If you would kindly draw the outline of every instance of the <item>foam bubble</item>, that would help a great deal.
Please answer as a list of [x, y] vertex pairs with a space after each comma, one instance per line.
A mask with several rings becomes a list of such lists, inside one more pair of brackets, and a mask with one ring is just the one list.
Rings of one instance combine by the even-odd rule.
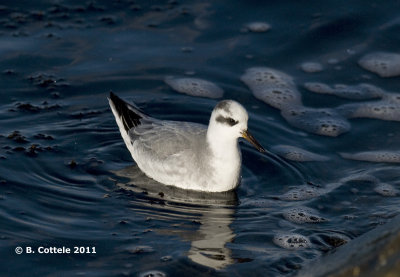
[[359, 100], [366, 99], [370, 99], [383, 97], [384, 93], [385, 92], [381, 89], [373, 85], [364, 83], [362, 83], [358, 85], [350, 85], [336, 84], [334, 87], [335, 91], [334, 94], [340, 97], [351, 99]]
[[393, 186], [387, 183], [379, 183], [374, 189], [374, 191], [378, 193], [383, 196], [397, 196], [399, 193], [399, 191]]
[[400, 54], [395, 53], [381, 52], [375, 52], [366, 55], [359, 60], [359, 65], [363, 68], [369, 71], [373, 72], [377, 74], [381, 77], [391, 77], [400, 75]]
[[311, 161], [325, 161], [330, 159], [328, 157], [313, 153], [303, 149], [297, 147], [286, 145], [276, 145], [271, 148], [272, 152], [273, 152], [281, 156], [286, 159], [294, 161], [304, 162]]
[[331, 87], [326, 84], [321, 83], [317, 82], [308, 82], [304, 84], [304, 87], [309, 91], [321, 94], [333, 94], [334, 92], [334, 91]]
[[247, 24], [246, 23], [246, 27], [249, 31], [254, 32], [266, 32], [270, 30], [271, 28], [270, 24], [269, 24], [265, 22], [252, 22]]
[[323, 194], [323, 190], [315, 187], [307, 186], [301, 186], [303, 187], [294, 188], [290, 190], [284, 194], [279, 197], [281, 200], [292, 201], [298, 201], [311, 199], [319, 196]]
[[171, 88], [179, 92], [194, 96], [213, 98], [219, 98], [223, 96], [224, 91], [220, 87], [213, 83], [209, 81], [197, 78], [182, 78], [166, 77], [165, 81]]
[[398, 93], [387, 93], [383, 96], [383, 100], [393, 104], [400, 105], [400, 94]]
[[371, 118], [392, 121], [400, 121], [400, 94], [394, 93], [386, 93], [382, 98], [382, 100], [362, 103], [346, 104], [341, 106], [336, 109], [344, 115], [349, 118]]
[[313, 209], [305, 207], [296, 207], [285, 210], [283, 213], [283, 217], [287, 220], [296, 223], [300, 224], [305, 223], [317, 223], [324, 222], [327, 220], [326, 219], [320, 216], [319, 216], [317, 211]]
[[255, 97], [276, 108], [281, 109], [287, 106], [297, 105], [301, 105], [301, 96], [296, 87], [293, 80], [289, 75], [277, 70], [265, 67], [255, 67], [247, 69], [244, 75], [242, 75], [241, 79], [250, 89]]
[[372, 175], [368, 174], [361, 172], [363, 173], [358, 173], [344, 178], [343, 181], [343, 182], [347, 183], [360, 184], [377, 184], [379, 181], [379, 179]]
[[164, 273], [160, 271], [156, 270], [149, 270], [151, 271], [147, 271], [139, 274], [139, 277], [165, 277], [168, 276]]
[[311, 244], [310, 240], [306, 237], [302, 235], [293, 233], [288, 233], [290, 234], [278, 234], [274, 236], [273, 242], [277, 245], [283, 248], [288, 249], [310, 248]]
[[130, 253], [137, 254], [146, 253], [150, 253], [154, 252], [154, 248], [150, 246], [144, 245], [140, 245], [142, 246], [127, 246], [127, 248], [126, 248]]
[[297, 128], [302, 129], [308, 132], [320, 135], [335, 137], [341, 134], [349, 131], [351, 127], [349, 122], [346, 119], [333, 109], [319, 109], [309, 108], [300, 106], [298, 107], [291, 107], [290, 109], [282, 110], [281, 115], [286, 119], [288, 123]]
[[310, 91], [317, 93], [334, 95], [340, 97], [354, 100], [358, 100], [378, 98], [383, 97], [384, 91], [378, 87], [368, 84], [363, 83], [358, 85], [351, 85], [337, 84], [332, 87], [322, 83], [314, 82], [309, 82], [304, 84], [304, 87]]
[[303, 71], [309, 73], [315, 73], [323, 71], [323, 67], [322, 64], [315, 62], [305, 62], [300, 65], [302, 66], [300, 66]]
[[400, 151], [365, 151], [367, 152], [352, 153], [354, 154], [348, 153], [340, 153], [341, 156], [346, 159], [357, 160], [362, 161], [375, 162], [396, 163], [400, 163]]

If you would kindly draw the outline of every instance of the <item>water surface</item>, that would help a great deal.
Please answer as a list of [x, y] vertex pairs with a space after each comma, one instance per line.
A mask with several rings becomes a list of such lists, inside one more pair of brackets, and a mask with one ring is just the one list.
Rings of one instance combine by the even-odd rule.
[[[290, 125], [282, 116], [280, 111], [255, 98], [250, 90], [240, 79], [248, 68], [262, 66], [282, 71], [292, 77], [306, 108], [332, 108], [359, 101], [309, 92], [303, 85], [308, 82], [355, 85], [368, 82], [390, 93], [399, 92], [399, 77], [383, 78], [360, 67], [357, 61], [366, 54], [377, 51], [396, 52], [399, 48], [399, 3], [371, 1], [278, 2], [246, 1], [93, 1], [89, 2], [40, 0], [32, 2], [5, 1], [0, 8], [0, 81], [1, 85], [0, 214], [0, 254], [6, 261], [0, 266], [5, 275], [32, 276], [88, 275], [93, 276], [144, 276], [150, 271], [157, 271], [168, 276], [245, 276], [292, 276], [306, 263], [316, 259], [338, 246], [384, 223], [400, 212], [398, 193], [390, 197], [378, 193], [376, 187], [383, 183], [400, 190], [398, 165], [394, 163], [367, 162], [345, 159], [339, 154], [383, 150], [391, 152], [399, 151], [400, 122], [374, 119], [349, 119], [351, 130], [335, 137], [317, 135]], [[166, 188], [149, 180], [138, 171], [123, 143], [106, 99], [110, 90], [129, 101], [133, 101], [146, 112], [161, 119], [190, 121], [207, 124], [212, 110], [219, 99], [194, 97], [173, 91], [164, 81], [167, 76], [200, 78], [213, 82], [224, 90], [223, 99], [233, 99], [242, 103], [250, 113], [249, 128], [262, 145], [271, 150], [278, 145], [289, 145], [323, 155], [325, 159], [312, 162], [298, 162], [261, 154], [246, 143], [241, 142], [243, 158], [242, 183], [236, 192], [212, 195], [192, 193]], [[14, 254], [17, 246], [96, 247], [96, 254]], [[289, 221], [284, 215], [285, 210], [299, 207], [311, 208], [324, 218], [323, 222], [302, 224]], [[291, 250], [274, 244], [274, 236], [287, 233], [303, 235], [310, 241], [310, 248]], [[272, 28], [265, 32], [250, 32], [246, 26], [255, 21], [267, 22]], [[323, 71], [312, 73], [304, 71], [306, 61], [320, 63]]]

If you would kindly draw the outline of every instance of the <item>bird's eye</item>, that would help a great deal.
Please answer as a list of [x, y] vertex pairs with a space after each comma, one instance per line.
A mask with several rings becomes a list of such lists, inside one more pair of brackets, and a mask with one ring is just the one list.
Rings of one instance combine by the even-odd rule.
[[229, 125], [233, 126], [237, 124], [239, 122], [237, 121], [236, 121], [232, 118], [228, 118], [228, 121]]
[[238, 121], [237, 121], [232, 118], [228, 117], [224, 117], [221, 115], [219, 115], [216, 119], [216, 121], [220, 123], [225, 124], [232, 126], [236, 125], [237, 123], [238, 125]]

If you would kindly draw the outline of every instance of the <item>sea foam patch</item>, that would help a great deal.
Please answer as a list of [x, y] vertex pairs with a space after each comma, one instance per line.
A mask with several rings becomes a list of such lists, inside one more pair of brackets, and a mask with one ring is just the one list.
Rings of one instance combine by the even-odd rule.
[[381, 89], [373, 85], [364, 83], [356, 85], [337, 84], [332, 87], [326, 84], [315, 82], [308, 82], [304, 84], [305, 88], [310, 91], [315, 93], [324, 94], [334, 95], [340, 97], [348, 99], [357, 100], [380, 98], [384, 96], [384, 91]]
[[223, 96], [224, 91], [220, 87], [213, 83], [209, 81], [197, 78], [184, 78], [166, 77], [165, 81], [171, 88], [178, 92], [187, 94], [193, 96], [212, 98], [219, 98]]
[[400, 151], [364, 151], [366, 152], [350, 153], [339, 153], [343, 158], [347, 159], [363, 161], [372, 162], [396, 163], [400, 163]]
[[291, 249], [295, 250], [296, 249], [309, 248], [311, 245], [310, 239], [302, 235], [293, 233], [281, 233], [275, 235], [273, 241], [275, 244], [283, 248], [287, 249]]
[[335, 137], [350, 130], [351, 126], [347, 119], [341, 115], [335, 110], [326, 108], [322, 109], [306, 108], [308, 107], [297, 106], [282, 110], [281, 114], [287, 121], [287, 122], [293, 126], [311, 133], [327, 136]]
[[139, 274], [138, 276], [141, 277], [166, 277], [167, 275], [163, 272], [156, 270], [149, 270], [151, 271], [147, 271]]
[[271, 146], [272, 153], [273, 152], [281, 156], [286, 159], [294, 161], [302, 162], [317, 161], [325, 161], [329, 160], [329, 157], [328, 157], [314, 153], [308, 151], [294, 146], [286, 145], [277, 145], [272, 147]]
[[307, 223], [319, 223], [327, 221], [325, 218], [321, 217], [317, 211], [313, 209], [306, 207], [296, 207], [285, 210], [283, 213], [283, 216], [285, 219], [294, 223], [300, 224]]
[[367, 173], [361, 172], [362, 173], [358, 173], [348, 176], [347, 176], [341, 180], [345, 183], [362, 184], [364, 185], [367, 184], [376, 184], [381, 181], [380, 180], [374, 176]]
[[261, 33], [269, 31], [271, 29], [271, 25], [265, 22], [251, 22], [247, 24], [245, 26], [248, 30], [252, 32]]
[[374, 191], [383, 196], [396, 196], [400, 193], [399, 192], [393, 185], [386, 183], [379, 183], [374, 189]]
[[301, 105], [301, 94], [297, 89], [292, 77], [280, 71], [265, 67], [254, 67], [246, 70], [245, 74], [241, 76], [241, 80], [249, 87], [255, 97], [275, 108], [282, 109], [288, 106], [294, 106]]
[[289, 201], [299, 201], [311, 199], [319, 196], [325, 193], [325, 190], [320, 188], [309, 186], [302, 186], [300, 187], [294, 188], [288, 191], [279, 197], [279, 199]]
[[323, 67], [322, 64], [315, 62], [305, 62], [301, 64], [300, 67], [304, 72], [311, 73], [315, 73], [323, 71]]
[[338, 107], [337, 109], [340, 113], [349, 118], [371, 118], [392, 121], [400, 121], [400, 94], [396, 93], [385, 93], [382, 98], [382, 100], [369, 102], [359, 103], [346, 104]]
[[374, 52], [364, 56], [359, 60], [358, 64], [363, 68], [369, 71], [373, 72], [377, 74], [381, 77], [392, 77], [400, 75], [400, 54], [395, 53], [383, 52]]

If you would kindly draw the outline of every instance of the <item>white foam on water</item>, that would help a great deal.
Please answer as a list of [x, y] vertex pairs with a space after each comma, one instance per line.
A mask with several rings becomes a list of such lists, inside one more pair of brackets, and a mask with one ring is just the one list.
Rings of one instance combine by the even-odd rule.
[[209, 81], [197, 78], [182, 78], [166, 77], [165, 81], [171, 88], [178, 92], [187, 94], [193, 96], [212, 98], [222, 98], [224, 91], [220, 87], [213, 83]]
[[338, 111], [339, 111], [344, 115], [349, 118], [368, 118], [384, 120], [391, 121], [400, 121], [400, 105], [396, 105], [387, 101], [376, 101], [378, 102], [373, 102], [358, 104], [348, 104], [338, 107]]
[[324, 187], [317, 186], [312, 184], [303, 185], [301, 186], [295, 187], [291, 189], [282, 195], [276, 197], [278, 198], [278, 199], [286, 201], [299, 201], [312, 199], [328, 193], [343, 185], [343, 183], [341, 182], [336, 182], [334, 183], [328, 183], [324, 185]]
[[286, 145], [277, 145], [272, 147], [271, 146], [272, 153], [273, 152], [281, 156], [286, 159], [294, 161], [302, 162], [315, 161], [325, 161], [329, 160], [329, 157], [328, 157], [314, 153], [308, 151], [294, 146]]
[[310, 239], [302, 235], [293, 233], [282, 233], [280, 234], [276, 234], [273, 239], [273, 242], [277, 245], [283, 248], [287, 249], [291, 249], [295, 250], [296, 249], [300, 249], [309, 248], [311, 245]]
[[319, 196], [325, 193], [325, 190], [323, 189], [310, 186], [302, 186], [300, 187], [294, 188], [288, 191], [279, 197], [279, 199], [289, 201], [299, 201], [311, 199]]
[[280, 71], [265, 67], [254, 67], [246, 70], [245, 74], [241, 76], [241, 80], [249, 87], [255, 97], [275, 108], [282, 109], [288, 106], [293, 106], [302, 105], [300, 92], [297, 89], [292, 77]]
[[363, 172], [359, 173], [344, 177], [341, 181], [345, 182], [343, 183], [354, 182], [366, 184], [365, 183], [377, 184], [380, 180], [374, 176]]
[[151, 271], [147, 271], [139, 274], [139, 277], [165, 277], [168, 276], [164, 273], [160, 271], [156, 270], [149, 270]]
[[337, 84], [332, 87], [326, 84], [315, 82], [308, 82], [303, 85], [309, 91], [321, 94], [326, 94], [333, 95], [344, 98], [348, 99], [357, 100], [380, 98], [384, 96], [385, 92], [381, 89], [373, 85], [364, 83], [357, 85], [353, 85]]
[[363, 68], [369, 71], [373, 72], [377, 74], [381, 77], [389, 77], [400, 76], [400, 54], [395, 53], [383, 52], [374, 52], [364, 56], [359, 60], [358, 64]]
[[320, 109], [316, 109], [299, 106], [297, 107], [293, 107], [281, 111], [281, 115], [287, 120], [287, 122], [293, 126], [311, 133], [327, 136], [335, 137], [349, 131], [351, 127], [350, 123], [341, 115], [335, 110], [326, 108]]
[[320, 216], [316, 210], [306, 207], [295, 207], [286, 210], [283, 212], [283, 216], [285, 219], [294, 223], [300, 224], [307, 223], [319, 223], [327, 221], [326, 219]]
[[306, 82], [305, 84], [304, 82], [304, 87], [309, 91], [321, 94], [334, 94], [334, 89], [333, 89], [328, 85], [323, 83], [315, 82]]
[[342, 157], [346, 159], [363, 161], [372, 162], [396, 163], [400, 163], [400, 151], [364, 151], [366, 152], [350, 153], [339, 153]]
[[346, 104], [338, 107], [337, 109], [340, 113], [349, 118], [370, 118], [383, 120], [394, 121], [400, 121], [400, 94], [396, 93], [387, 93], [383, 95], [382, 100], [360, 103]]
[[254, 32], [260, 33], [269, 31], [271, 29], [271, 25], [265, 22], [253, 22], [246, 24], [246, 27], [249, 31]]
[[391, 102], [389, 103], [400, 105], [400, 94], [398, 93], [387, 93], [382, 97], [384, 101]]
[[374, 191], [383, 196], [397, 196], [399, 193], [399, 191], [393, 186], [387, 183], [379, 183], [374, 189]]
[[304, 72], [311, 73], [315, 73], [323, 71], [323, 67], [322, 64], [315, 62], [303, 62], [300, 67]]

